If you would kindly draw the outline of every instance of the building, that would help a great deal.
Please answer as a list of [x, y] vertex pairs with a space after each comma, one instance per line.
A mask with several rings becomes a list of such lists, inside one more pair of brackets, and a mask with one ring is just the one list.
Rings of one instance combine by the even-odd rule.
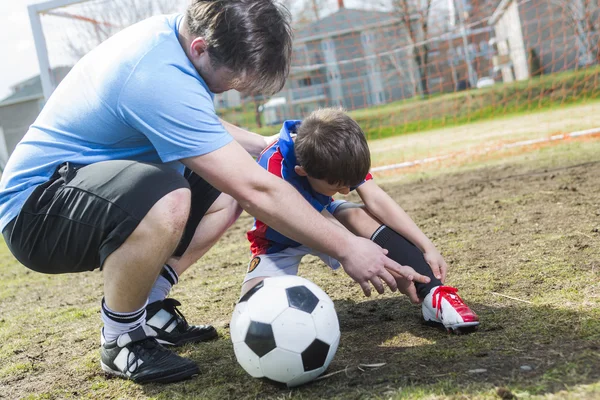
[[294, 50], [291, 73], [284, 90], [276, 96], [286, 98], [284, 114], [300, 118], [318, 107], [329, 106], [341, 106], [349, 110], [383, 104], [420, 95], [454, 91], [474, 87], [479, 79], [493, 77], [495, 73], [493, 62], [494, 50], [489, 44], [493, 34], [493, 28], [486, 23], [501, 0], [448, 0], [447, 7], [441, 2], [433, 2], [433, 9], [429, 10], [428, 33], [424, 32], [421, 13], [416, 9], [409, 19], [412, 36], [407, 27], [408, 23], [398, 13], [346, 8], [342, 0], [338, 0], [339, 11], [295, 31]]
[[293, 60], [289, 79], [284, 89], [276, 96], [285, 97], [289, 115], [299, 118], [319, 107], [328, 106], [341, 106], [350, 110], [389, 102], [414, 96], [417, 90], [418, 74], [407, 33], [403, 23], [392, 13], [368, 10], [350, 9], [344, 7], [343, 1], [339, 0], [339, 11], [295, 31]]
[[215, 95], [214, 100], [215, 109], [219, 110], [220, 109], [225, 109], [229, 108], [240, 107], [242, 103], [241, 96], [240, 92], [233, 90], [231, 90], [226, 92]]
[[428, 75], [429, 93], [450, 92], [475, 87], [479, 80], [487, 78], [494, 78], [495, 74], [493, 63], [494, 50], [489, 44], [493, 34], [493, 28], [487, 24], [487, 21], [500, 0], [450, 0], [451, 7], [449, 15], [449, 21], [445, 31], [430, 36], [428, 59]]
[[598, 48], [600, 25], [600, 7], [598, 1], [572, 0], [531, 0], [527, 2], [520, 2], [513, 0], [502, 0], [489, 21], [495, 32], [494, 41], [498, 54], [495, 60], [496, 67], [501, 73], [504, 82], [529, 79], [530, 75], [529, 61], [533, 54], [539, 58], [541, 69], [544, 73], [553, 73], [586, 67], [600, 62]]
[[[38, 75], [17, 84], [11, 88], [12, 94], [0, 101], [0, 167], [3, 168], [9, 156], [37, 117], [45, 102], [42, 87], [40, 76]], [[64, 66], [53, 69], [52, 73], [55, 82], [61, 82], [72, 67]]]

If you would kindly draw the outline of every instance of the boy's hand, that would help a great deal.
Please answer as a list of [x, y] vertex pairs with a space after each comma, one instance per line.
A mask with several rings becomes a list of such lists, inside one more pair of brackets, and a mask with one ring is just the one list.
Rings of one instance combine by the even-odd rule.
[[416, 288], [413, 281], [400, 277], [398, 278], [396, 278], [397, 285], [400, 292], [408, 297], [413, 304], [420, 304], [422, 301], [418, 296]]
[[427, 262], [431, 268], [433, 272], [435, 277], [440, 280], [444, 283], [445, 281], [448, 267], [445, 261], [441, 255], [437, 250], [438, 249], [433, 248], [428, 250], [424, 252], [424, 257]]
[[271, 136], [266, 136], [264, 137], [265, 143], [265, 149], [270, 146], [281, 137], [279, 133], [276, 134]]
[[391, 272], [396, 280], [397, 286], [399, 291], [403, 294], [407, 296], [413, 304], [420, 304], [422, 301], [418, 296], [416, 288], [413, 281], [404, 277], [404, 276], [400, 275], [395, 272]]
[[352, 247], [352, 252], [340, 260], [347, 274], [360, 285], [366, 297], [371, 295], [371, 283], [379, 294], [384, 293], [384, 286], [381, 279], [389, 286], [392, 291], [396, 291], [398, 287], [396, 280], [392, 274], [398, 275], [411, 282], [414, 280], [420, 282], [427, 283], [431, 280], [427, 277], [419, 274], [409, 266], [403, 266], [390, 259], [386, 256], [387, 250], [383, 249], [371, 241], [360, 237], [356, 237]]

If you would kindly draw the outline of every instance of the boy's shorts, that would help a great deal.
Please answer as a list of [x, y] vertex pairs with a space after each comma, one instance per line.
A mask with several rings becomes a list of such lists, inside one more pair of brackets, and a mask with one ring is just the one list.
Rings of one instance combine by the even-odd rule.
[[259, 277], [271, 277], [287, 275], [297, 275], [299, 265], [303, 257], [308, 254], [317, 256], [331, 268], [335, 270], [341, 266], [339, 261], [323, 253], [315, 251], [306, 246], [291, 247], [277, 253], [260, 255], [253, 257], [249, 264], [247, 273], [244, 279], [244, 283], [251, 279]]
[[[327, 255], [327, 254], [315, 251], [306, 246], [300, 246], [298, 247], [290, 247], [282, 251], [271, 254], [265, 254], [253, 257], [249, 264], [246, 276], [245, 275], [244, 282], [257, 277], [269, 277], [287, 275], [297, 275], [299, 265], [303, 257], [308, 254], [319, 257], [323, 262], [333, 269], [338, 269], [341, 265], [339, 261], [334, 258]], [[355, 204], [342, 200], [333, 200], [326, 208], [329, 213], [333, 215], [341, 206]]]

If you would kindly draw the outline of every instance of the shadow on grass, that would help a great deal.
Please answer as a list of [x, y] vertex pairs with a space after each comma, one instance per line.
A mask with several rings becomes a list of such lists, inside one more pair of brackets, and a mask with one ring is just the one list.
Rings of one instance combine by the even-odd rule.
[[[479, 330], [469, 335], [452, 335], [443, 330], [427, 326], [421, 321], [420, 306], [411, 305], [405, 298], [383, 298], [356, 303], [352, 301], [336, 301], [342, 334], [339, 350], [327, 373], [342, 371], [337, 374], [293, 390], [276, 386], [250, 377], [237, 365], [229, 339], [225, 337], [215, 342], [184, 348], [203, 368], [201, 376], [184, 383], [166, 386], [150, 385], [144, 387], [146, 394], [160, 398], [308, 398], [327, 398], [420, 397], [434, 395], [464, 395], [471, 397], [478, 395], [488, 395], [499, 387], [509, 388], [502, 395], [509, 399], [512, 392], [535, 394], [555, 393], [577, 385], [590, 384], [600, 381], [600, 320], [597, 309], [578, 312], [524, 304], [512, 304], [501, 307], [493, 307], [481, 304], [469, 304], [480, 316], [482, 324]], [[382, 368], [359, 370], [359, 364], [386, 363]]]

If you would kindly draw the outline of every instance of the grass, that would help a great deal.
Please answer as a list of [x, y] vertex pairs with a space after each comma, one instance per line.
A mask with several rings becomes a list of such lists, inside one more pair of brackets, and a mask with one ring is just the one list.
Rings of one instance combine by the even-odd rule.
[[[212, 322], [222, 338], [213, 342], [186, 346], [176, 351], [200, 364], [202, 374], [193, 380], [170, 385], [138, 385], [117, 379], [106, 379], [98, 366], [99, 303], [102, 296], [102, 277], [100, 273], [48, 276], [27, 271], [12, 258], [4, 244], [0, 246], [0, 396], [12, 399], [252, 399], [259, 398], [282, 399], [495, 399], [499, 398], [578, 399], [600, 398], [600, 193], [600, 143], [599, 139], [561, 141], [552, 145], [498, 151], [484, 156], [459, 157], [390, 175], [375, 176], [377, 181], [399, 202], [438, 247], [451, 267], [449, 283], [459, 288], [461, 297], [481, 316], [482, 327], [472, 335], [456, 336], [422, 325], [419, 309], [394, 293], [364, 298], [360, 289], [343, 273], [330, 271], [317, 259], [309, 256], [301, 266], [301, 274], [321, 286], [334, 300], [341, 324], [342, 342], [329, 372], [345, 371], [326, 379], [290, 391], [260, 380], [252, 379], [237, 365], [229, 338], [228, 325], [248, 260], [248, 247], [243, 235], [252, 222], [245, 213], [223, 238], [175, 287], [172, 295], [183, 302], [183, 310], [190, 322]], [[386, 363], [379, 369], [360, 371], [359, 363]], [[434, 143], [444, 134], [434, 131], [418, 135]], [[523, 122], [518, 118], [504, 121], [508, 131]], [[396, 138], [403, 147], [411, 146], [410, 135]], [[487, 131], [495, 122], [480, 123], [479, 130]], [[422, 143], [415, 140], [413, 154], [419, 154]], [[569, 109], [586, 114], [585, 105]], [[386, 139], [385, 146], [394, 146], [393, 139]], [[378, 149], [378, 140], [370, 143]]]

